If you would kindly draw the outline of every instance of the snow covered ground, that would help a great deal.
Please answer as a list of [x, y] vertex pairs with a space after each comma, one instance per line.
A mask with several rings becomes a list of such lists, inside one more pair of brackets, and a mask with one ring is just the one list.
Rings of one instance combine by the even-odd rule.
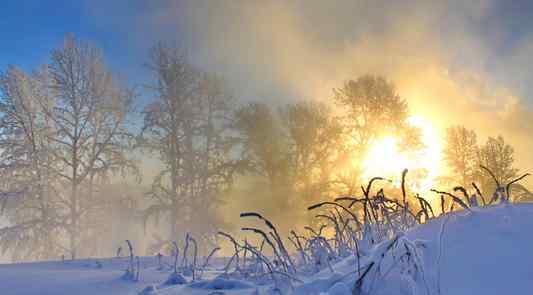
[[[448, 294], [452, 295], [473, 294], [533, 294], [533, 204], [502, 205], [483, 208], [472, 208], [472, 212], [462, 211], [451, 213], [414, 228], [405, 234], [397, 236], [394, 243], [387, 241], [375, 246], [359, 263], [362, 272], [372, 264], [362, 283], [362, 294]], [[159, 291], [145, 294], [176, 294], [197, 295], [220, 294], [278, 294], [269, 284], [258, 286], [243, 280], [214, 278], [220, 273], [213, 269], [199, 281], [190, 284], [191, 277], [185, 277], [190, 282], [184, 285], [168, 286], [161, 285], [171, 274], [171, 269], [159, 270], [155, 256], [141, 259], [140, 282], [131, 282], [121, 278], [128, 263], [127, 258], [0, 265], [0, 295], [53, 295], [138, 294], [149, 285], [159, 286]], [[352, 255], [333, 265], [333, 273], [328, 267], [313, 275], [298, 275], [299, 282], [285, 289], [287, 293], [300, 294], [323, 294], [335, 295], [350, 294], [358, 274], [356, 259]], [[408, 258], [405, 254], [402, 249], [410, 249]]]

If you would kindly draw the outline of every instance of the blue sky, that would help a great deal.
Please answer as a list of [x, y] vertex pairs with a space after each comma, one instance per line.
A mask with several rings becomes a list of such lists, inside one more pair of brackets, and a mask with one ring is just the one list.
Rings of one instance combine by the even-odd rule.
[[[8, 0], [0, 2], [0, 69], [4, 69], [8, 65], [16, 65], [30, 71], [40, 64], [47, 63], [52, 50], [61, 46], [62, 40], [66, 34], [73, 34], [78, 38], [91, 41], [103, 50], [107, 62], [115, 72], [126, 76], [131, 84], [142, 84], [146, 74], [143, 64], [147, 56], [146, 48], [130, 44], [129, 35], [135, 32], [129, 31], [127, 24], [143, 12], [142, 1], [121, 1], [122, 8], [102, 1], [36, 0]], [[101, 2], [95, 6], [91, 3]], [[122, 22], [121, 26], [115, 24]]]
[[8, 0], [0, 3], [0, 34], [3, 46], [0, 46], [0, 63], [3, 67], [7, 64], [15, 64], [27, 68], [47, 61], [49, 52], [60, 44], [65, 34], [71, 32], [82, 37], [100, 41], [107, 36], [104, 32], [96, 30], [84, 11], [84, 4], [80, 1], [33, 1], [29, 0], [15, 1]]

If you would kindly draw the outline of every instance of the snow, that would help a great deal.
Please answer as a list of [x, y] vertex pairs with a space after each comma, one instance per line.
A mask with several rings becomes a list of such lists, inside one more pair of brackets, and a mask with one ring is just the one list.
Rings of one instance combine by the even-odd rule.
[[[478, 294], [530, 294], [533, 289], [533, 256], [531, 249], [533, 242], [533, 204], [502, 204], [483, 208], [472, 208], [472, 212], [460, 211], [445, 215], [413, 228], [404, 234], [374, 246], [360, 262], [362, 270], [373, 264], [362, 283], [364, 294], [451, 294], [455, 295]], [[258, 285], [240, 278], [228, 278], [222, 275], [223, 262], [205, 273], [202, 280], [191, 282], [191, 276], [179, 277], [186, 280], [186, 284], [176, 285], [163, 284], [172, 274], [172, 269], [159, 269], [156, 257], [143, 257], [141, 261], [140, 281], [136, 282], [120, 279], [128, 265], [128, 258], [97, 259], [0, 265], [0, 285], [2, 295], [77, 295], [176, 294], [194, 295], [225, 294], [245, 295], [258, 294], [278, 294], [271, 284]], [[350, 256], [332, 265], [333, 272], [327, 267], [312, 275], [299, 273], [295, 275], [300, 283], [293, 283], [293, 289], [285, 283], [279, 289], [286, 294], [312, 294], [337, 295], [352, 294], [352, 289], [358, 276], [356, 256]], [[409, 259], [398, 259], [404, 252], [410, 254]]]
[[[444, 228], [440, 266], [441, 271], [440, 276], [441, 294], [523, 294], [530, 293], [533, 289], [533, 255], [530, 248], [533, 243], [533, 236], [530, 231], [533, 227], [533, 205], [501, 205], [477, 210], [472, 213], [461, 212], [450, 216]], [[431, 270], [431, 265], [436, 265], [439, 247], [437, 235], [447, 217], [412, 230], [407, 236], [413, 239], [421, 239], [430, 241], [425, 256], [429, 259], [425, 263], [427, 269]]]

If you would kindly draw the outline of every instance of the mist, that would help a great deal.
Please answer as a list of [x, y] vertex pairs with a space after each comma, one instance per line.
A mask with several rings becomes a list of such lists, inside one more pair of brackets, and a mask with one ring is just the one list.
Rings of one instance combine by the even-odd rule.
[[[533, 156], [529, 149], [533, 144], [531, 118], [533, 114], [529, 67], [533, 32], [516, 33], [517, 23], [500, 21], [511, 16], [526, 23], [527, 14], [522, 16], [519, 4], [503, 9], [497, 1], [388, 1], [156, 1], [130, 5], [129, 1], [97, 1], [85, 2], [82, 12], [95, 32], [105, 32], [117, 36], [117, 45], [96, 40], [95, 44], [103, 49], [104, 59], [127, 84], [136, 87], [136, 112], [132, 115], [129, 129], [138, 133], [146, 112], [158, 98], [152, 87], [158, 80], [146, 65], [149, 61], [150, 50], [160, 41], [180, 51], [196, 70], [217, 75], [226, 83], [234, 104], [239, 106], [258, 101], [272, 107], [273, 113], [286, 105], [306, 101], [333, 105], [334, 89], [341, 88], [345, 82], [370, 74], [385, 78], [393, 84], [398, 94], [407, 101], [410, 115], [420, 117], [435, 127], [432, 131], [443, 146], [447, 127], [459, 125], [475, 130], [481, 143], [488, 137], [502, 135], [514, 149], [514, 167], [520, 171], [533, 171]], [[187, 231], [185, 227], [174, 228], [162, 218], [148, 219], [145, 213], [152, 203], [145, 198], [161, 170], [165, 169], [164, 156], [157, 152], [132, 151], [141, 175], [115, 173], [111, 178], [112, 192], [101, 190], [98, 195], [119, 202], [107, 209], [106, 222], [114, 226], [109, 236], [98, 238], [98, 250], [86, 255], [113, 256], [126, 238], [134, 240], [140, 253], [151, 255], [157, 251], [153, 245], [166, 239], [169, 231], [180, 232], [175, 238], [182, 241]], [[317, 198], [328, 194], [304, 198], [295, 196], [273, 199], [268, 190], [270, 184], [258, 175], [244, 173], [234, 178], [232, 187], [218, 190], [213, 202], [218, 205], [211, 211], [213, 218], [205, 223], [190, 225], [197, 228], [220, 228], [238, 234], [242, 221], [238, 214], [248, 211], [262, 212], [278, 224], [283, 232], [304, 226], [309, 216], [305, 209]], [[133, 200], [123, 215], [114, 209], [124, 207], [123, 198]], [[442, 168], [443, 175], [451, 169], [442, 159], [435, 159]], [[207, 238], [206, 246], [219, 241], [214, 238]], [[531, 181], [523, 180], [524, 187], [531, 188]], [[232, 151], [228, 157], [236, 156], [240, 151]], [[293, 224], [282, 224], [286, 220], [293, 220]]]
[[[369, 73], [385, 76], [395, 84], [400, 95], [407, 99], [412, 114], [422, 116], [436, 127], [437, 137], [444, 137], [445, 129], [452, 125], [463, 125], [478, 132], [480, 139], [501, 134], [515, 149], [516, 167], [523, 171], [531, 171], [533, 159], [528, 147], [532, 145], [530, 121], [531, 112], [530, 87], [525, 82], [529, 74], [524, 70], [530, 64], [528, 54], [532, 38], [529, 32], [518, 36], [513, 33], [528, 17], [520, 12], [523, 2], [504, 7], [496, 1], [395, 1], [380, 1], [369, 3], [365, 1], [236, 1], [232, 2], [186, 1], [165, 1], [153, 7], [133, 23], [145, 25], [153, 32], [162, 31], [157, 37], [173, 38], [178, 46], [183, 46], [199, 66], [224, 74], [231, 87], [242, 101], [268, 101], [276, 105], [307, 99], [319, 101], [330, 101], [333, 89], [347, 80]], [[232, 210], [224, 210], [227, 219], [238, 223], [237, 213], [244, 210], [261, 210], [241, 200], [224, 205]], [[515, 23], [496, 19], [501, 15], [506, 20], [512, 17], [518, 19]], [[525, 179], [524, 184], [530, 187], [529, 181]]]
[[264, 100], [279, 103], [303, 99], [328, 100], [332, 95], [331, 89], [346, 80], [368, 73], [383, 75], [395, 83], [400, 94], [409, 100], [410, 108], [414, 114], [423, 114], [442, 130], [451, 122], [468, 126], [483, 134], [504, 134], [517, 149], [517, 159], [524, 159], [520, 163], [532, 162], [526, 147], [528, 130], [527, 118], [531, 107], [527, 68], [532, 37], [530, 33], [518, 29], [527, 19], [522, 7], [530, 5], [524, 0], [505, 6], [497, 1], [460, 1], [404, 1], [398, 2], [378, 1], [371, 4], [364, 1], [333, 1], [326, 3], [319, 1], [238, 1], [213, 3], [209, 1], [162, 1], [145, 5], [143, 12], [112, 19], [105, 12], [121, 6], [97, 1], [87, 7], [97, 26], [117, 26], [120, 32], [133, 27], [127, 39], [132, 46], [143, 49], [148, 48], [151, 40], [168, 40], [187, 51], [196, 64], [211, 71], [222, 73], [241, 100]]

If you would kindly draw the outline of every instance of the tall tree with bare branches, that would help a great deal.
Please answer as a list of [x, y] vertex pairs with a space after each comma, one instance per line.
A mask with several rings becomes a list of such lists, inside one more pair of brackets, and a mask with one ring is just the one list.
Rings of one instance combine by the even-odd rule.
[[148, 196], [152, 204], [146, 211], [145, 219], [164, 217], [170, 224], [169, 240], [175, 240], [180, 231], [191, 230], [199, 236], [211, 239], [216, 223], [216, 209], [220, 201], [220, 193], [231, 185], [235, 164], [231, 157], [233, 142], [229, 126], [232, 105], [230, 97], [223, 81], [215, 75], [203, 73], [190, 64], [184, 55], [178, 50], [160, 44], [152, 49], [149, 66], [156, 80], [156, 84], [151, 87], [155, 94], [155, 100], [144, 109], [144, 124], [141, 136], [145, 147], [159, 154], [163, 168], [154, 179]]
[[[514, 149], [508, 144], [507, 144], [502, 136], [495, 137], [489, 137], [484, 145], [481, 146], [478, 153], [478, 163], [489, 169], [493, 174], [497, 181], [502, 185], [509, 183], [512, 179], [516, 178], [518, 174], [518, 170], [513, 167], [514, 161]], [[496, 186], [491, 175], [489, 175], [487, 171], [483, 169], [479, 169], [477, 177], [484, 191], [485, 191], [489, 194], [495, 191]]]
[[[72, 258], [76, 257], [80, 241], [81, 224], [94, 208], [90, 191], [95, 176], [101, 176], [121, 169], [134, 167], [133, 163], [125, 156], [131, 134], [126, 125], [128, 115], [132, 110], [133, 92], [117, 83], [105, 65], [101, 51], [89, 43], [76, 40], [72, 37], [67, 37], [62, 48], [53, 51], [50, 66], [51, 83], [50, 87], [55, 99], [53, 108], [45, 114], [52, 122], [56, 131], [51, 138], [54, 142], [54, 159], [62, 164], [54, 171], [70, 189], [70, 193], [63, 199], [68, 217], [68, 227], [69, 247]], [[84, 186], [89, 188], [89, 192], [82, 197], [82, 190]]]
[[341, 113], [338, 119], [342, 122], [343, 132], [345, 138], [343, 147], [344, 153], [343, 158], [350, 160], [354, 167], [348, 167], [339, 173], [339, 182], [344, 184], [344, 193], [352, 194], [358, 187], [360, 174], [363, 168], [360, 164], [363, 160], [370, 148], [376, 141], [385, 136], [394, 136], [398, 138], [400, 143], [400, 149], [407, 150], [415, 150], [421, 147], [420, 130], [408, 123], [409, 114], [407, 101], [399, 95], [394, 85], [383, 77], [371, 75], [365, 75], [356, 79], [345, 82], [342, 87], [334, 89], [334, 100], [337, 104]]
[[10, 209], [7, 213], [10, 225], [0, 230], [0, 242], [11, 241], [3, 244], [13, 251], [24, 252], [34, 258], [44, 258], [67, 252], [73, 259], [77, 256], [83, 237], [90, 239], [87, 233], [94, 232], [92, 217], [101, 205], [92, 198], [95, 183], [111, 174], [135, 167], [135, 163], [125, 156], [132, 136], [127, 127], [127, 120], [132, 110], [132, 92], [118, 83], [105, 65], [101, 51], [89, 43], [77, 40], [71, 36], [67, 36], [62, 47], [52, 52], [51, 62], [30, 76], [15, 68], [11, 68], [1, 76], [0, 127], [0, 145], [2, 149], [0, 156], [0, 173], [4, 176], [4, 193], [0, 197]]
[[294, 189], [300, 200], [305, 200], [306, 204], [317, 202], [332, 193], [332, 174], [338, 160], [342, 138], [342, 126], [335, 118], [332, 111], [326, 104], [312, 101], [302, 101], [286, 105], [281, 111], [282, 125], [287, 137], [289, 155], [288, 160], [291, 165], [291, 172]]
[[53, 166], [53, 159], [50, 152], [52, 146], [48, 136], [53, 130], [49, 120], [41, 111], [41, 107], [49, 106], [50, 99], [47, 89], [48, 75], [45, 67], [41, 68], [33, 75], [28, 75], [16, 67], [11, 67], [0, 76], [0, 150], [0, 175], [2, 179], [0, 198], [2, 205], [2, 212], [7, 221], [8, 225], [0, 229], [0, 245], [4, 252], [8, 252], [14, 260], [45, 259], [55, 257], [63, 251], [60, 241], [56, 237], [60, 235], [62, 223], [57, 210], [57, 179], [50, 173], [49, 168]]
[[474, 180], [479, 170], [478, 155], [479, 151], [479, 147], [477, 143], [477, 135], [473, 130], [469, 130], [462, 126], [451, 126], [446, 131], [444, 157], [447, 163], [461, 182], [453, 185], [460, 185], [464, 187], [469, 187]]

